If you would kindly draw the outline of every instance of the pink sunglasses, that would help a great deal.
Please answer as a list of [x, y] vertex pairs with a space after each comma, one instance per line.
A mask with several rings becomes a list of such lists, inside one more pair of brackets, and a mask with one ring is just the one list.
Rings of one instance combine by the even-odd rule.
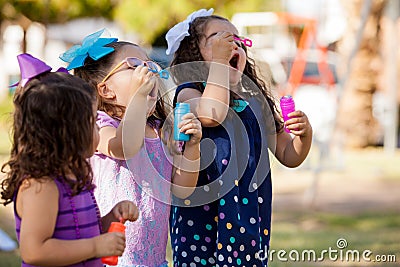
[[252, 47], [252, 40], [251, 40], [247, 38], [243, 38], [236, 36], [234, 36], [234, 39], [239, 41], [243, 43], [245, 45], [243, 46]]

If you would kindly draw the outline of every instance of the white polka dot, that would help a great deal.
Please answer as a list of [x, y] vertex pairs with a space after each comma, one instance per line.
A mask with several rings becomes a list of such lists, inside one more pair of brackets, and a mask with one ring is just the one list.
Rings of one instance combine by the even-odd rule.
[[179, 230], [179, 228], [176, 228], [175, 231], [176, 234], [178, 234]]
[[245, 247], [244, 249], [244, 245], [241, 245], [239, 249], [240, 251], [244, 251]]
[[253, 224], [257, 223], [256, 222], [256, 221], [252, 216], [250, 219], [250, 223]]
[[183, 262], [182, 267], [187, 267], [187, 265], [188, 264], [184, 263]]
[[232, 263], [232, 258], [230, 257], [228, 257], [228, 262], [231, 263]]
[[260, 204], [263, 203], [263, 198], [262, 197], [258, 197], [258, 201]]
[[201, 246], [201, 248], [203, 251], [207, 251], [207, 247], [205, 246]]
[[187, 252], [186, 251], [182, 251], [181, 255], [183, 256], [181, 257], [187, 257]]
[[215, 262], [214, 258], [210, 257], [208, 260], [209, 263], [214, 264], [215, 264]]
[[200, 258], [196, 256], [195, 258], [194, 256], [194, 261], [196, 262], [200, 262], [201, 259]]
[[209, 186], [206, 185], [203, 187], [204, 191], [209, 192], [210, 189]]
[[251, 256], [250, 255], [246, 255], [246, 260], [249, 261], [251, 260]]
[[197, 247], [195, 245], [191, 245], [191, 247], [190, 247], [192, 251], [196, 251]]
[[182, 220], [182, 216], [179, 216], [178, 221], [179, 222], [183, 221]]
[[254, 189], [257, 189], [258, 187], [257, 183], [253, 183], [253, 185], [252, 185]]
[[193, 226], [194, 222], [192, 220], [188, 220], [187, 224], [190, 226]]
[[224, 260], [224, 256], [220, 254], [218, 257], [219, 262], [220, 261], [223, 261]]
[[232, 248], [229, 244], [227, 247], [227, 251], [231, 252], [232, 250]]
[[190, 262], [190, 267], [196, 267], [196, 264], [192, 262], [191, 264]]
[[234, 198], [234, 200], [237, 204], [238, 202], [238, 196], [235, 195]]
[[176, 253], [178, 249], [178, 246], [176, 246], [175, 249]]
[[240, 231], [242, 234], [245, 233], [245, 228], [244, 227], [240, 227]]
[[219, 183], [221, 185], [223, 185], [223, 182], [220, 178]]

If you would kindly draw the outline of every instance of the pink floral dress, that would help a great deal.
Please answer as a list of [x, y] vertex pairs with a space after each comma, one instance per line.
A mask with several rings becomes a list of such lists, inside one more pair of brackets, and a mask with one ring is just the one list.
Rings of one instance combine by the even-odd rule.
[[[97, 152], [92, 156], [91, 161], [96, 188], [94, 192], [102, 216], [107, 214], [115, 204], [123, 200], [131, 200], [139, 207], [139, 219], [134, 222], [126, 222], [126, 248], [123, 256], [119, 258], [118, 266], [155, 267], [168, 266], [166, 259], [166, 248], [168, 236], [168, 224], [170, 208], [170, 185], [172, 170], [172, 161], [160, 138], [145, 138], [145, 144], [134, 158], [127, 160], [114, 159]], [[98, 111], [97, 125], [101, 128], [107, 126], [118, 127], [119, 121], [112, 118], [104, 112]]]

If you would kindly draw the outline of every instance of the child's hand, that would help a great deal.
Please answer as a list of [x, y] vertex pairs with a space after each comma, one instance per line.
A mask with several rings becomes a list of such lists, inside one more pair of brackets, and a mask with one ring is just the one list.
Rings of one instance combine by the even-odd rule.
[[287, 114], [291, 118], [284, 123], [287, 129], [289, 129], [291, 133], [297, 136], [299, 136], [304, 137], [309, 135], [312, 134], [312, 128], [309, 122], [308, 118], [305, 113], [299, 110]]
[[108, 256], [112, 256], [116, 255], [121, 257], [123, 253], [125, 248], [125, 235], [124, 233], [116, 232], [109, 232], [111, 233], [106, 233], [98, 236], [93, 239], [94, 241], [96, 259], [97, 258]]
[[132, 96], [136, 95], [134, 94], [139, 94], [145, 96], [149, 95], [154, 89], [156, 85], [156, 79], [151, 71], [149, 71], [147, 66], [137, 66], [133, 71], [131, 82], [132, 90]]
[[193, 113], [188, 113], [183, 116], [182, 115], [182, 120], [178, 125], [180, 132], [182, 132], [186, 134], [191, 134], [190, 140], [186, 142], [186, 145], [194, 145], [199, 143], [201, 139], [202, 135], [202, 131], [201, 122], [195, 117]]
[[111, 211], [116, 220], [117, 220], [123, 223], [126, 221], [135, 221], [138, 219], [139, 213], [137, 206], [131, 201], [129, 201], [125, 200], [118, 203], [113, 207], [112, 211]]
[[232, 52], [237, 46], [234, 41], [234, 38], [232, 33], [226, 32], [219, 32], [214, 36], [213, 36], [211, 41], [212, 43], [212, 59], [218, 61], [223, 59], [224, 63], [228, 63], [232, 56]]

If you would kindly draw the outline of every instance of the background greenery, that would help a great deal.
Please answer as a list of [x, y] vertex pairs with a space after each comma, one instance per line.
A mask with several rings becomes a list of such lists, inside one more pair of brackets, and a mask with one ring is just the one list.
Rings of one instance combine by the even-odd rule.
[[209, 8], [213, 7], [218, 15], [224, 16], [229, 18], [236, 12], [251, 12], [264, 10], [277, 11], [281, 10], [281, 0], [248, 0], [244, 1], [238, 0], [201, 0], [188, 1], [186, 0], [142, 0], [138, 1], [128, 0], [87, 0], [83, 1], [79, 0], [31, 0], [27, 1], [15, 0], [0, 0], [0, 20], [14, 20], [19, 22], [23, 26], [29, 24], [29, 21], [41, 22], [45, 24], [52, 23], [64, 23], [72, 19], [84, 17], [101, 17], [116, 21], [120, 23], [126, 31], [132, 31], [140, 35], [142, 39], [148, 44], [161, 46], [165, 45], [164, 36], [165, 32], [175, 24], [184, 19], [192, 12], [201, 8]]

